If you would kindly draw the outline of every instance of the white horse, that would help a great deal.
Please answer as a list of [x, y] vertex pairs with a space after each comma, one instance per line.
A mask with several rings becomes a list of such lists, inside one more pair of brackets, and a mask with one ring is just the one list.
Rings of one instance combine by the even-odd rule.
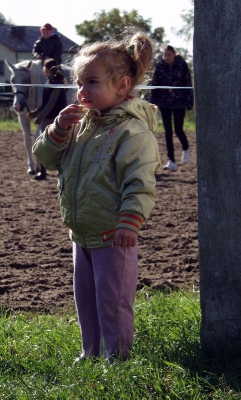
[[[17, 112], [19, 121], [23, 132], [24, 145], [26, 149], [28, 166], [27, 173], [31, 175], [36, 173], [35, 160], [32, 153], [32, 148], [33, 142], [31, 134], [31, 127], [30, 122], [31, 120], [28, 116], [29, 111], [33, 110], [40, 107], [42, 103], [43, 86], [22, 86], [20, 85], [38, 84], [42, 84], [46, 83], [46, 77], [43, 72], [43, 65], [41, 60], [25, 60], [15, 64], [10, 63], [9, 61], [5, 60], [7, 66], [11, 72], [10, 82], [12, 85], [12, 89], [14, 96], [13, 108]], [[66, 96], [67, 104], [75, 103], [75, 91], [71, 88], [66, 89]], [[68, 84], [70, 84], [70, 68], [65, 65], [60, 65], [65, 75]], [[36, 140], [39, 135], [39, 125], [34, 135], [34, 140]]]

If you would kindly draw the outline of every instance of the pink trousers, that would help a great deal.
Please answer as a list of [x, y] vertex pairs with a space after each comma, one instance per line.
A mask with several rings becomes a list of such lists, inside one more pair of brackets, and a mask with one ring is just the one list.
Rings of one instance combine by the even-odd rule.
[[138, 273], [138, 246], [126, 248], [118, 247], [109, 247], [93, 249], [84, 249], [73, 242], [74, 280], [74, 290], [75, 302], [82, 335], [82, 357], [99, 357], [103, 355], [105, 359], [114, 356], [118, 356], [123, 360], [127, 359], [132, 345], [134, 333], [134, 317], [133, 306], [136, 292]]

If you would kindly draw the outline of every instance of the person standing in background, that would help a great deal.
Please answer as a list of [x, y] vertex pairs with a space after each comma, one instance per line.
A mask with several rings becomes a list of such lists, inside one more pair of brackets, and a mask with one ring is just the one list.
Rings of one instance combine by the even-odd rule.
[[[163, 168], [167, 170], [176, 170], [177, 166], [174, 153], [173, 136], [172, 115], [174, 120], [174, 127], [175, 133], [179, 140], [182, 146], [182, 163], [188, 163], [190, 160], [190, 149], [187, 137], [183, 129], [184, 121], [186, 110], [191, 110], [193, 107], [193, 89], [172, 89], [154, 89], [151, 91], [149, 99], [150, 103], [156, 104], [160, 110], [165, 131], [166, 144], [167, 150], [168, 162]], [[191, 87], [192, 87], [191, 75], [187, 64], [183, 58], [179, 55], [176, 52], [172, 46], [169, 45], [164, 48], [163, 58], [157, 63], [150, 85], [153, 86]]]
[[[40, 134], [44, 131], [47, 126], [51, 124], [62, 109], [66, 107], [67, 103], [66, 98], [66, 92], [64, 88], [52, 88], [48, 86], [44, 88], [43, 95], [42, 108], [32, 111], [28, 114], [30, 118], [35, 118], [34, 121], [35, 123], [40, 125]], [[46, 59], [44, 62], [43, 71], [47, 79], [46, 84], [59, 84], [61, 85], [66, 84], [66, 79], [60, 67], [55, 59]], [[40, 170], [35, 177], [35, 180], [46, 180], [46, 168], [41, 164]]]
[[41, 37], [34, 44], [32, 52], [34, 59], [40, 59], [44, 62], [45, 59], [49, 58], [53, 58], [58, 62], [56, 63], [61, 64], [62, 60], [63, 45], [60, 36], [56, 33], [55, 33], [51, 24], [47, 23], [40, 27]]

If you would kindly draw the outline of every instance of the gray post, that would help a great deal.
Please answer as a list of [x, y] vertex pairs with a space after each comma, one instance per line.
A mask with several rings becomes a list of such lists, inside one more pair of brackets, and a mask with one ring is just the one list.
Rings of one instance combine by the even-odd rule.
[[198, 224], [199, 246], [201, 310], [202, 314], [201, 331], [201, 347], [205, 355], [216, 355], [241, 356], [241, 350], [241, 0], [194, 0], [194, 77], [196, 112], [197, 134], [198, 201]]

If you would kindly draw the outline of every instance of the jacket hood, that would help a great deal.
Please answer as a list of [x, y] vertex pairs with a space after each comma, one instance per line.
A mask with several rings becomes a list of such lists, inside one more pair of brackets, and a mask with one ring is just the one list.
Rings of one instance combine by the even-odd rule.
[[154, 133], [156, 131], [158, 123], [157, 116], [158, 111], [158, 107], [143, 100], [139, 98], [131, 98], [117, 106], [112, 108], [111, 110], [107, 112], [102, 114], [97, 110], [88, 110], [84, 108], [82, 109], [83, 115], [87, 121], [90, 120], [105, 124], [110, 124], [115, 121], [123, 119], [130, 115], [139, 120], [147, 127], [147, 129]]
[[139, 98], [133, 98], [124, 102], [112, 109], [113, 112], [116, 113], [120, 112], [120, 110], [122, 110], [129, 114], [138, 119], [144, 124], [145, 124], [150, 131], [155, 132], [157, 128], [158, 123], [157, 118], [158, 108], [156, 105], [146, 102], [146, 101]]

